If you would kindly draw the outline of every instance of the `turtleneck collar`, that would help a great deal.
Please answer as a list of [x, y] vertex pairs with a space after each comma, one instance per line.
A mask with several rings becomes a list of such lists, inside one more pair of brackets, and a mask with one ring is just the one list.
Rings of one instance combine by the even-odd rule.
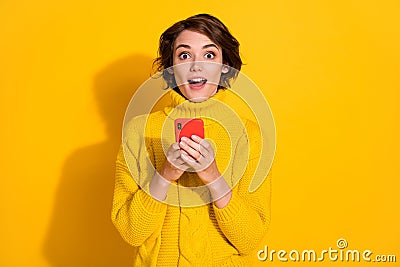
[[172, 119], [183, 118], [210, 117], [211, 118], [228, 116], [231, 112], [229, 107], [223, 102], [226, 97], [226, 89], [220, 89], [217, 93], [210, 98], [202, 102], [192, 102], [186, 99], [174, 90], [170, 90], [171, 104], [167, 106], [164, 110], [167, 116]]

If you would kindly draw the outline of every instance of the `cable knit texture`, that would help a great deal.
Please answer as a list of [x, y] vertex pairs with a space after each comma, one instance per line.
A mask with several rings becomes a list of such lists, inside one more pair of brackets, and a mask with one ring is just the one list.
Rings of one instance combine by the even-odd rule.
[[[249, 193], [248, 188], [259, 159], [261, 139], [258, 126], [249, 120], [240, 118], [244, 131], [238, 125], [232, 114], [240, 114], [240, 107], [231, 104], [229, 90], [219, 90], [215, 96], [201, 103], [195, 103], [187, 101], [171, 89], [171, 105], [160, 111], [132, 119], [127, 127], [123, 142], [116, 161], [116, 175], [112, 214], [112, 221], [124, 240], [134, 247], [134, 266], [251, 266], [257, 259], [256, 251], [261, 248], [270, 219], [270, 206], [271, 183], [270, 174], [255, 192]], [[160, 168], [165, 159], [165, 149], [174, 142], [173, 121], [177, 118], [195, 118], [203, 118], [205, 125], [205, 135], [215, 148], [217, 165], [226, 181], [232, 188], [232, 197], [228, 205], [220, 209], [211, 202], [209, 192], [195, 173], [186, 172], [171, 186], [165, 202], [160, 202], [152, 198], [148, 193], [148, 185], [154, 175], [154, 171]], [[244, 166], [235, 167], [237, 162]], [[197, 191], [192, 188], [202, 188]]]

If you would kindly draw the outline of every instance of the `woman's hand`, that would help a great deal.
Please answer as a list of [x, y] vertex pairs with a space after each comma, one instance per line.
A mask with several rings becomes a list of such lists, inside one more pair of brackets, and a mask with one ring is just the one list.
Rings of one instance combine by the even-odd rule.
[[150, 184], [150, 193], [153, 198], [159, 201], [164, 201], [167, 195], [167, 192], [172, 182], [180, 178], [186, 169], [190, 167], [186, 162], [182, 160], [180, 150], [181, 150], [178, 143], [174, 143], [168, 148], [166, 159], [163, 164], [159, 172], [155, 174]]
[[170, 147], [167, 152], [167, 156], [165, 161], [159, 172], [160, 175], [165, 179], [170, 182], [172, 182], [180, 178], [180, 177], [184, 172], [186, 170], [190, 167], [181, 157], [181, 151], [180, 147], [178, 143], [173, 143]]
[[214, 151], [210, 143], [196, 135], [192, 135], [191, 139], [183, 137], [179, 145], [181, 149], [180, 153], [180, 157], [185, 163], [193, 168], [197, 173], [204, 184], [208, 184], [219, 178], [221, 175], [217, 167], [215, 160], [215, 156]]

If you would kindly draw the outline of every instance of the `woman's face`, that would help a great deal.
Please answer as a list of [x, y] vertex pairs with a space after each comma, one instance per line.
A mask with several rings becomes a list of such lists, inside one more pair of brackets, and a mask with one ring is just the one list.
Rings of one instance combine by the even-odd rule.
[[173, 64], [173, 72], [180, 91], [187, 99], [193, 102], [201, 102], [208, 99], [216, 93], [220, 79], [221, 73], [228, 71], [227, 67], [222, 65], [223, 61], [221, 48], [209, 39], [206, 35], [196, 32], [188, 30], [183, 30], [178, 36], [175, 41], [174, 47]]

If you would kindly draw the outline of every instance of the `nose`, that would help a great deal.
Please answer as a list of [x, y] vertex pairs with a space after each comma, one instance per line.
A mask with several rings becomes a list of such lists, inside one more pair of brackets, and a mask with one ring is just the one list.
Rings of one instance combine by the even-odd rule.
[[193, 61], [190, 66], [190, 71], [193, 72], [197, 72], [202, 70], [202, 68], [200, 62], [197, 61]]

